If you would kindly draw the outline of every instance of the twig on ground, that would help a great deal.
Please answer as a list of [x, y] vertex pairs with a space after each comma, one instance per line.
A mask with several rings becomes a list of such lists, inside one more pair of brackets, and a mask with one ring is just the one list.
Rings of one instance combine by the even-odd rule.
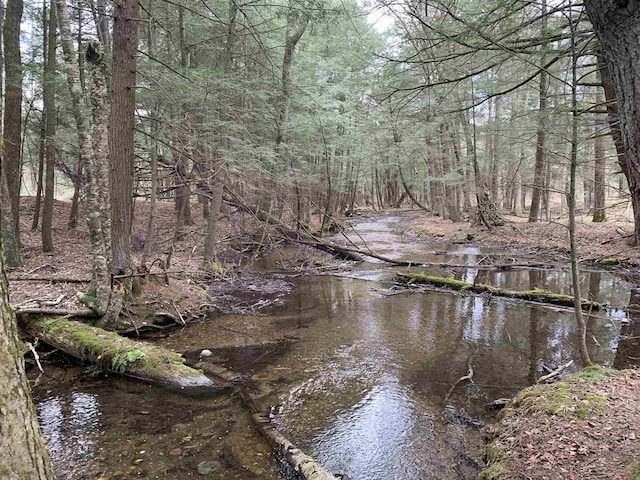
[[186, 323], [184, 319], [177, 306], [173, 300], [171, 300], [171, 303], [178, 315], [181, 322], [185, 327], [186, 325]]

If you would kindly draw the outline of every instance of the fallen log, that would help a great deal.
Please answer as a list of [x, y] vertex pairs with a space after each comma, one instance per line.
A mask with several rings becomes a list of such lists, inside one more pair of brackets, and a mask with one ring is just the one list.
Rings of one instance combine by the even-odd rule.
[[335, 480], [342, 477], [333, 474], [327, 470], [315, 460], [294, 445], [283, 435], [274, 428], [269, 418], [260, 412], [253, 400], [244, 389], [241, 388], [238, 393], [244, 404], [250, 412], [253, 423], [262, 436], [270, 443], [276, 452], [299, 476], [303, 480]]
[[[573, 307], [573, 296], [554, 293], [547, 290], [539, 289], [535, 289], [523, 291], [519, 291], [504, 289], [485, 284], [476, 284], [450, 278], [438, 277], [420, 273], [401, 273], [397, 273], [397, 278], [404, 283], [423, 283], [456, 290], [461, 290], [470, 291], [476, 293], [489, 293], [492, 295], [525, 300], [540, 303], [550, 304], [567, 307]], [[581, 307], [585, 310], [598, 310], [601, 305], [597, 302], [585, 299], [581, 299]]]
[[64, 318], [40, 318], [29, 316], [21, 316], [20, 325], [27, 333], [56, 348], [78, 359], [96, 364], [102, 368], [151, 383], [180, 389], [205, 387], [213, 392], [218, 387], [222, 390], [226, 385], [218, 385], [202, 372], [184, 364], [184, 360], [180, 354], [154, 345], [122, 337], [115, 333]]

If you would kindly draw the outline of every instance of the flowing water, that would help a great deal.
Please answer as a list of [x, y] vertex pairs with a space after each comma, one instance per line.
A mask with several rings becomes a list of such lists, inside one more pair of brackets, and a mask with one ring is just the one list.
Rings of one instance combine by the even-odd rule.
[[[244, 375], [261, 405], [271, 409], [276, 427], [330, 470], [356, 480], [472, 479], [478, 474], [482, 444], [480, 426], [496, 417], [482, 406], [500, 397], [510, 397], [543, 374], [543, 366], [556, 367], [577, 356], [574, 320], [569, 310], [498, 298], [450, 292], [398, 290], [392, 280], [397, 269], [372, 259], [338, 275], [289, 278], [293, 288], [281, 304], [270, 308], [263, 317], [218, 316], [157, 340], [194, 360], [204, 347], [215, 353], [208, 361], [215, 361]], [[283, 478], [235, 397], [193, 398], [117, 377], [89, 378], [76, 372], [72, 378], [47, 380], [35, 391], [43, 428], [61, 479], [103, 478], [182, 478], [197, 474], [198, 465], [207, 460], [214, 468], [206, 478]], [[513, 289], [548, 288], [557, 292], [570, 292], [568, 271], [542, 269], [491, 271], [478, 267], [489, 260], [498, 263], [533, 261], [510, 252], [459, 245], [431, 244], [402, 236], [406, 215], [360, 223], [350, 237], [355, 243], [394, 259], [427, 262], [448, 262], [455, 267], [427, 271]], [[638, 347], [620, 336], [632, 285], [603, 271], [583, 272], [582, 293], [610, 306], [589, 316], [589, 347], [594, 360], [607, 366], [631, 364]], [[220, 347], [221, 338], [230, 336], [244, 348]], [[458, 379], [473, 371], [472, 381]]]

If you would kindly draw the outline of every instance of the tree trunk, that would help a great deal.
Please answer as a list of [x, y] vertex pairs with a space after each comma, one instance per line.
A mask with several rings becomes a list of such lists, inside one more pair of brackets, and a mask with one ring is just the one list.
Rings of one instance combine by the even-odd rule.
[[[529, 222], [537, 222], [541, 216], [541, 206], [543, 194], [545, 187], [545, 177], [546, 149], [545, 145], [546, 135], [546, 131], [548, 127], [547, 94], [549, 79], [548, 74], [546, 70], [541, 70], [539, 77], [539, 101], [538, 124], [534, 170], [534, 175], [531, 204], [529, 214]], [[542, 0], [542, 20], [541, 35], [544, 36], [547, 30], [547, 0]], [[546, 60], [546, 55], [542, 52], [540, 64], [545, 66]]]
[[640, 77], [640, 11], [636, 1], [586, 0], [585, 7], [601, 46], [614, 85], [618, 106], [620, 125], [625, 154], [619, 158], [621, 167], [628, 181], [634, 213], [634, 243], [637, 244], [640, 239], [640, 85], [638, 81]]
[[36, 231], [40, 222], [40, 216], [42, 203], [43, 181], [44, 169], [45, 153], [46, 131], [46, 117], [47, 119], [46, 109], [43, 109], [40, 121], [40, 134], [39, 143], [38, 166], [36, 184], [36, 193], [34, 203], [34, 209], [32, 218], [31, 231]]
[[281, 82], [280, 103], [277, 123], [275, 149], [276, 158], [280, 161], [282, 165], [289, 169], [290, 176], [294, 184], [295, 206], [295, 216], [297, 228], [301, 225], [301, 215], [302, 195], [297, 176], [294, 160], [290, 154], [286, 132], [289, 122], [292, 100], [292, 93], [291, 70], [296, 46], [305, 31], [308, 24], [308, 18], [305, 14], [300, 18], [292, 13], [287, 16], [287, 25], [285, 37], [285, 49], [283, 57]]
[[[87, 293], [80, 295], [81, 301], [95, 311], [98, 316], [103, 316], [107, 311], [111, 297], [110, 254], [110, 245], [108, 220], [106, 226], [104, 219], [109, 217], [109, 212], [104, 210], [104, 203], [108, 201], [108, 180], [108, 172], [101, 162], [105, 162], [107, 153], [106, 138], [107, 118], [100, 118], [100, 123], [96, 123], [96, 130], [90, 135], [89, 123], [85, 101], [80, 84], [80, 77], [76, 57], [74, 53], [70, 30], [68, 13], [65, 0], [56, 0], [57, 16], [59, 24], [68, 84], [71, 96], [74, 116], [80, 147], [80, 156], [86, 163], [87, 216], [92, 250], [92, 279]], [[98, 74], [102, 71], [101, 66], [94, 63], [101, 62], [102, 56], [96, 52], [91, 59], [90, 63]], [[106, 88], [94, 85], [92, 89], [92, 99], [100, 101], [95, 94]], [[91, 140], [92, 136], [102, 146], [97, 156], [94, 152], [94, 146]]]
[[139, 0], [124, 0], [114, 4], [113, 42], [113, 60], [110, 87], [111, 108], [109, 118], [109, 176], [111, 207], [111, 217], [112, 267], [114, 272], [123, 273], [132, 271], [131, 260], [131, 235], [133, 212], [133, 196], [135, 149], [134, 140], [136, 71], [137, 67], [138, 25], [140, 14]]
[[76, 168], [76, 175], [75, 173], [76, 181], [72, 183], [74, 183], [74, 192], [71, 203], [68, 222], [68, 227], [72, 229], [76, 228], [78, 221], [79, 209], [80, 193], [82, 189], [83, 185], [83, 174], [84, 176], [83, 160], [81, 156], [78, 156]]
[[12, 218], [12, 224], [15, 231], [14, 238], [16, 245], [20, 246], [19, 210], [22, 166], [21, 160], [22, 110], [22, 71], [20, 47], [20, 30], [23, 11], [23, 0], [8, 0], [3, 32], [5, 75], [5, 95], [3, 143], [4, 142], [3, 166], [10, 195]]
[[578, 330], [578, 350], [584, 368], [592, 364], [586, 342], [586, 322], [582, 312], [582, 301], [581, 297], [578, 264], [578, 257], [576, 241], [576, 221], [575, 217], [576, 201], [576, 182], [578, 162], [578, 148], [579, 144], [578, 127], [578, 103], [577, 99], [578, 81], [577, 71], [578, 63], [578, 56], [576, 49], [575, 24], [571, 16], [569, 20], [572, 36], [571, 42], [572, 64], [571, 104], [572, 108], [570, 165], [570, 187], [568, 195], [570, 251], [574, 314]]
[[54, 476], [44, 442], [41, 435], [35, 410], [30, 395], [30, 387], [25, 373], [23, 360], [24, 348], [19, 340], [15, 316], [9, 302], [8, 287], [2, 250], [2, 240], [0, 236], [0, 383], [2, 387], [0, 395], [0, 410], [2, 420], [0, 424], [0, 474], [3, 478], [19, 480], [54, 480]]
[[55, 138], [57, 122], [55, 111], [55, 82], [56, 60], [56, 33], [57, 25], [55, 5], [52, 0], [50, 9], [47, 58], [45, 65], [43, 92], [44, 109], [47, 113], [45, 131], [45, 157], [46, 161], [45, 170], [45, 188], [44, 203], [42, 215], [42, 244], [44, 252], [52, 252], [54, 248], [52, 233], [55, 181], [54, 169], [55, 165]]
[[[606, 154], [604, 146], [603, 130], [604, 130], [602, 121], [596, 124], [594, 144], [594, 159], [593, 196], [593, 222], [604, 222], [606, 219], [605, 203], [606, 199], [606, 182], [605, 178], [606, 166]], [[602, 93], [599, 91], [596, 96], [596, 104], [602, 103]]]

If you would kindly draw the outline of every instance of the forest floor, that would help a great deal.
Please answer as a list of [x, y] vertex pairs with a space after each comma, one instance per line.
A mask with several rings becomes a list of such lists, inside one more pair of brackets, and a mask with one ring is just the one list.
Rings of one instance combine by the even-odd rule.
[[[640, 376], [637, 371], [620, 374], [606, 374], [590, 382], [570, 382], [562, 394], [566, 397], [555, 413], [521, 402], [519, 408], [507, 415], [508, 434], [498, 436], [491, 459], [507, 459], [486, 478], [577, 479], [640, 479]], [[143, 327], [150, 314], [162, 312], [174, 322], [196, 318], [213, 309], [227, 313], [250, 313], [287, 293], [287, 283], [264, 284], [263, 279], [235, 275], [241, 262], [251, 257], [257, 244], [278, 243], [253, 218], [227, 207], [220, 221], [218, 240], [220, 244], [219, 265], [212, 270], [202, 268], [203, 240], [206, 225], [200, 205], [192, 205], [193, 225], [186, 228], [182, 239], [174, 244], [171, 265], [163, 269], [174, 238], [175, 214], [172, 202], [159, 202], [154, 225], [154, 247], [148, 262], [154, 275], [145, 283], [143, 295], [129, 300], [127, 311], [137, 327]], [[75, 229], [67, 228], [70, 203], [56, 201], [54, 217], [54, 254], [41, 253], [40, 231], [29, 231], [33, 209], [33, 198], [25, 197], [22, 201], [22, 219], [23, 267], [9, 271], [11, 301], [14, 306], [43, 307], [70, 310], [82, 308], [74, 294], [85, 288], [90, 277], [91, 257], [86, 225], [82, 213]], [[539, 254], [563, 264], [568, 262], [568, 232], [564, 221], [529, 223], [524, 218], [508, 217], [505, 225], [491, 230], [473, 227], [468, 223], [455, 223], [414, 210], [410, 213], [413, 221], [408, 233], [432, 241], [448, 241], [508, 247], [529, 254]], [[619, 264], [609, 267], [638, 279], [637, 268], [640, 263], [640, 249], [628, 245], [633, 226], [628, 211], [620, 207], [609, 212], [607, 222], [594, 224], [586, 217], [580, 219], [578, 225], [578, 244], [580, 260], [595, 265], [606, 258], [616, 258]], [[139, 261], [144, 245], [145, 227], [149, 212], [149, 202], [137, 201], [133, 237], [134, 261]], [[290, 268], [294, 262], [313, 264], [313, 259], [324, 254], [308, 253], [309, 257], [280, 258]], [[233, 291], [243, 291], [253, 294], [245, 305], [239, 305]], [[586, 408], [587, 413], [578, 419], [572, 412]], [[257, 327], [253, 336], [261, 337], [266, 333]], [[229, 343], [242, 343], [248, 339], [232, 338]], [[359, 214], [363, 217], [378, 214], [366, 211]], [[358, 216], [345, 222], [359, 222]]]
[[[568, 263], [569, 253], [569, 234], [566, 216], [552, 218], [550, 221], [542, 221], [530, 224], [527, 217], [512, 215], [504, 215], [505, 224], [490, 230], [484, 227], [473, 227], [468, 222], [456, 223], [434, 216], [416, 220], [412, 226], [412, 231], [419, 235], [438, 238], [448, 241], [469, 242], [516, 249], [526, 253], [536, 253]], [[617, 259], [620, 268], [640, 266], [640, 247], [629, 245], [633, 232], [632, 212], [624, 204], [607, 209], [607, 222], [593, 223], [590, 216], [577, 216], [576, 235], [579, 260], [587, 265], [601, 263], [603, 259]]]

